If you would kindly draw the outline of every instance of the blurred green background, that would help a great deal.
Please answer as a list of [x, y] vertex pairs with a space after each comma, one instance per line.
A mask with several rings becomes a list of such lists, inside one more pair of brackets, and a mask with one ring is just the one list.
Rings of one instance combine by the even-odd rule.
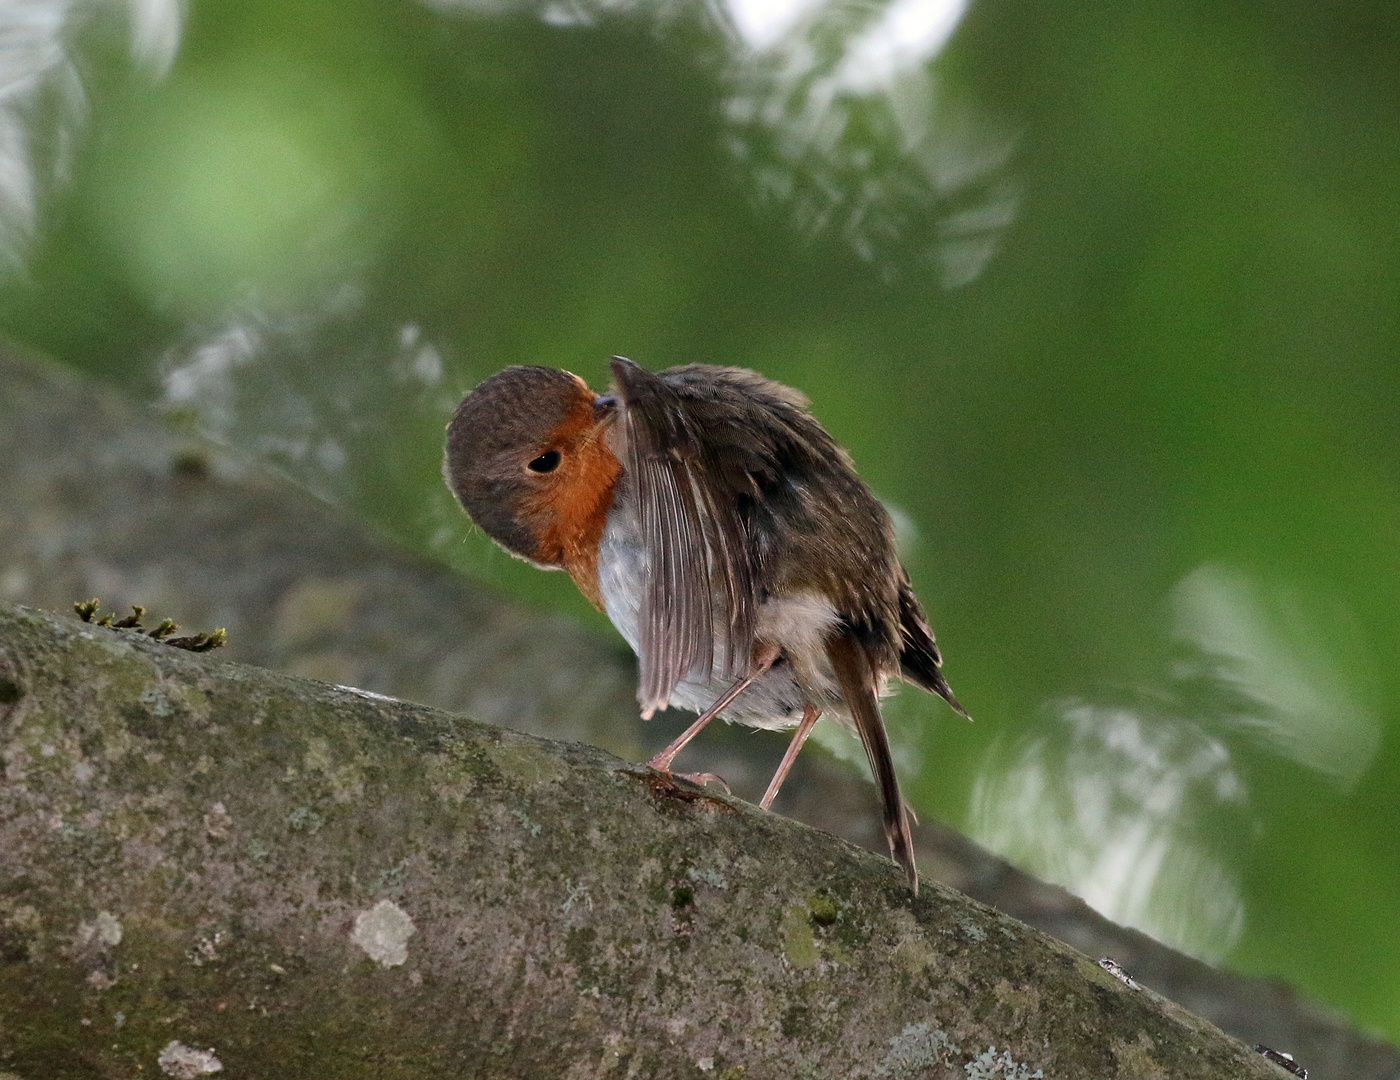
[[273, 0], [99, 3], [13, 0], [0, 9], [0, 329], [256, 455], [434, 557], [605, 627], [566, 580], [516, 564], [470, 529], [438, 478], [443, 426], [464, 390], [512, 362], [565, 366], [601, 386], [613, 352], [655, 368], [693, 360], [750, 366], [801, 388], [900, 522], [906, 560], [975, 725], [911, 690], [887, 709], [915, 804], [1172, 945], [1243, 970], [1283, 976], [1362, 1023], [1400, 1040], [1400, 680], [1390, 663], [1400, 642], [1400, 8], [1376, 0], [1104, 3], [918, 0]]

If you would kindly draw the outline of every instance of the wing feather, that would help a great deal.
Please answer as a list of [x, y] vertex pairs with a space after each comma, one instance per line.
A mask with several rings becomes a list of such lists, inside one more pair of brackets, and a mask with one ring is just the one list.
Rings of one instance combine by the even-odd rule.
[[650, 572], [644, 590], [640, 623], [640, 675], [638, 696], [645, 713], [664, 707], [682, 679], [737, 678], [747, 673], [753, 654], [752, 570], [743, 523], [735, 508], [735, 493], [706, 456], [695, 402], [665, 380], [624, 359], [614, 358], [611, 367], [619, 391], [624, 439], [624, 469], [635, 485], [642, 543], [649, 556]]
[[941, 696], [954, 710], [967, 719], [972, 719], [958, 701], [941, 670], [942, 657], [931, 629], [918, 604], [906, 575], [901, 567], [900, 574], [899, 609], [901, 637], [900, 664], [904, 677], [930, 692]]

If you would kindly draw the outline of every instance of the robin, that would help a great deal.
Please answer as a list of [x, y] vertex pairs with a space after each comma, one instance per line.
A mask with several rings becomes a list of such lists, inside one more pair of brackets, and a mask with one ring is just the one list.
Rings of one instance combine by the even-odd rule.
[[[647, 764], [666, 773], [677, 754], [716, 716], [754, 727], [796, 731], [760, 805], [769, 808], [818, 717], [827, 712], [859, 734], [879, 789], [889, 850], [918, 890], [910, 829], [878, 704], [894, 674], [938, 695], [965, 716], [942, 673], [940, 652], [895, 552], [891, 518], [855, 472], [849, 457], [811, 415], [804, 395], [747, 369], [687, 364], [653, 374], [625, 358], [612, 358], [613, 391], [599, 396], [571, 372], [536, 366], [511, 366], [467, 394], [449, 425], [443, 475], [474, 522], [507, 551], [545, 569], [564, 569], [594, 606], [605, 612], [639, 658], [639, 700], [644, 718], [671, 705], [696, 711], [698, 720]], [[679, 774], [703, 784], [712, 774]]]

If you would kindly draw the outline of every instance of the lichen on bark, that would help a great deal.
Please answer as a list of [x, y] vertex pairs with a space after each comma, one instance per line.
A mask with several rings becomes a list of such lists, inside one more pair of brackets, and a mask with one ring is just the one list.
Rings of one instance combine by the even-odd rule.
[[965, 1079], [974, 1073], [1078, 1079], [1274, 1077], [1273, 1066], [1218, 1030], [1148, 991], [1131, 989], [1064, 944], [930, 881], [915, 898], [890, 861], [737, 800], [659, 776], [585, 745], [553, 743], [407, 703], [174, 650], [139, 636], [19, 608], [0, 609], [0, 742], [0, 1068], [25, 1079], [159, 1075], [172, 1043], [212, 1057], [230, 1077], [876, 1077]]

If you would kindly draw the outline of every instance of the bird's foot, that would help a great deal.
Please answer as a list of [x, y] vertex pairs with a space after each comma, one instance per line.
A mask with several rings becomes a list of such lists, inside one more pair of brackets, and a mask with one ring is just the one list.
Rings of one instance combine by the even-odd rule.
[[712, 782], [718, 784], [726, 794], [732, 794], [731, 790], [725, 780], [717, 774], [707, 772], [693, 773], [673, 772], [668, 769], [651, 765], [650, 767], [669, 776], [673, 776], [683, 779], [703, 788]]

